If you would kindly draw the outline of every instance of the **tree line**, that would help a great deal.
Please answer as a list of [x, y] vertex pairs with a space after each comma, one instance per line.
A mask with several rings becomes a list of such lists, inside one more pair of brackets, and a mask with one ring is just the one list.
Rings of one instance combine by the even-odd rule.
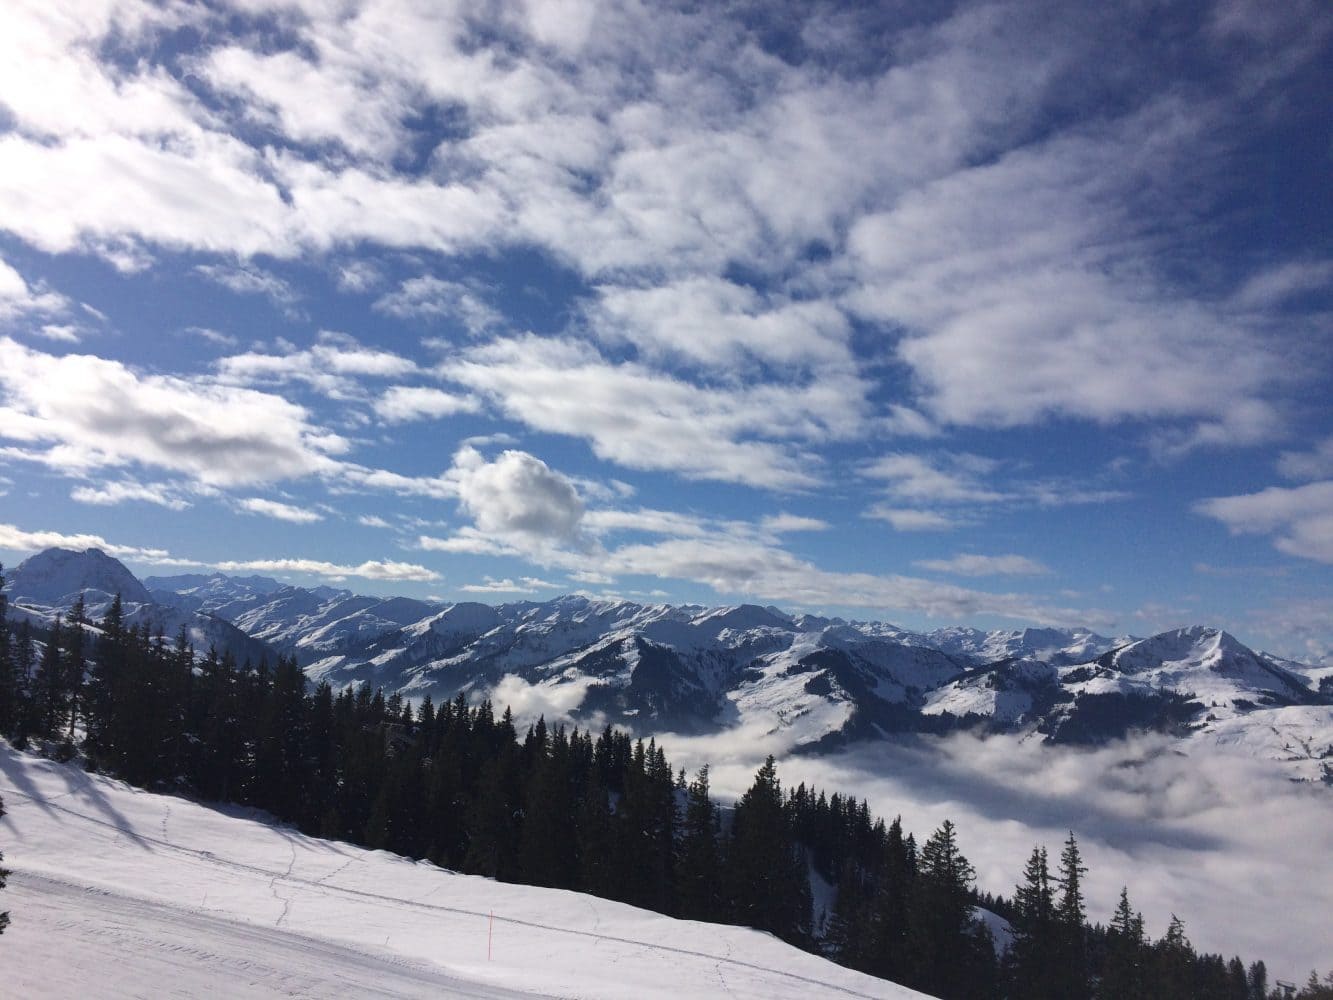
[[[47, 629], [10, 628], [0, 593], [0, 732], [20, 748], [34, 740], [138, 786], [261, 808], [309, 834], [368, 846], [507, 881], [577, 890], [683, 918], [753, 926], [856, 969], [945, 998], [1176, 1000], [1199, 997], [1262, 1000], [1272, 995], [1263, 964], [1196, 952], [1175, 918], [1161, 938], [1152, 941], [1124, 891], [1108, 925], [1089, 924], [1082, 887], [1086, 871], [1072, 832], [1053, 867], [1044, 847], [1035, 848], [1010, 899], [980, 893], [953, 824], [947, 820], [921, 844], [901, 824], [873, 816], [866, 801], [801, 785], [784, 791], [771, 756], [735, 805], [723, 809], [712, 797], [706, 765], [691, 779], [671, 767], [661, 746], [607, 726], [600, 733], [537, 722], [520, 733], [510, 712], [459, 697], [438, 706], [363, 688], [334, 692], [326, 683], [311, 688], [294, 658], [240, 664], [227, 652], [196, 657], [184, 630], [173, 639], [126, 623], [119, 597], [94, 627], [81, 601]], [[998, 948], [977, 906], [1006, 918], [1013, 932], [1007, 948]], [[1312, 975], [1301, 1000], [1333, 999], [1333, 974], [1322, 982]], [[816, 912], [812, 884], [834, 901]]]

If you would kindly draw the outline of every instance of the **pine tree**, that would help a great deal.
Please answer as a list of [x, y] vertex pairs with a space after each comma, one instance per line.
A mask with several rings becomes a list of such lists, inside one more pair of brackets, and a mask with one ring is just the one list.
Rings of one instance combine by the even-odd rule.
[[728, 892], [732, 919], [743, 925], [769, 931], [789, 941], [804, 940], [810, 929], [810, 889], [804, 863], [790, 834], [774, 760], [771, 754], [757, 773], [754, 782], [736, 804], [727, 852]]
[[17, 732], [20, 709], [20, 687], [15, 660], [10, 625], [7, 617], [8, 599], [4, 592], [3, 564], [0, 564], [0, 736], [12, 736]]
[[1268, 992], [1268, 977], [1265, 963], [1260, 959], [1251, 964], [1248, 971], [1249, 993], [1251, 1000], [1267, 1000]]
[[[0, 853], [0, 889], [4, 889], [7, 884], [7, 879], [11, 872], [2, 866], [4, 858], [3, 853]], [[2, 934], [10, 922], [9, 912], [5, 911], [0, 911], [0, 934]], [[0, 798], [0, 819], [5, 815], [4, 799]]]
[[84, 595], [80, 593], [69, 613], [63, 653], [66, 675], [64, 683], [68, 708], [68, 738], [72, 742], [75, 735], [75, 727], [82, 708], [82, 698], [85, 681], [87, 644], [85, 627], [89, 624]]
[[1167, 931], [1154, 947], [1154, 975], [1157, 997], [1161, 1000], [1192, 1000], [1195, 995], [1193, 988], [1193, 968], [1196, 956], [1193, 948], [1185, 934], [1183, 923], [1173, 912]]
[[1126, 888], [1122, 888], [1117, 906], [1107, 930], [1106, 957], [1097, 993], [1100, 1000], [1143, 1000], [1147, 995], [1146, 965], [1147, 953], [1142, 915], [1131, 909]]
[[85, 691], [86, 741], [91, 755], [97, 763], [117, 773], [123, 769], [123, 748], [112, 726], [124, 716], [116, 702], [128, 668], [128, 657], [121, 596], [117, 593], [100, 624], [102, 634], [97, 643], [96, 653]]
[[1061, 854], [1059, 882], [1061, 886], [1061, 894], [1055, 913], [1057, 927], [1054, 996], [1063, 1000], [1082, 1000], [1089, 995], [1090, 989], [1087, 953], [1085, 904], [1082, 891], [1082, 880], [1087, 871], [1082, 862], [1076, 839], [1071, 831]]
[[870, 903], [870, 964], [866, 972], [895, 981], [903, 981], [908, 977], [910, 968], [909, 937], [913, 895], [915, 890], [917, 861], [914, 841], [910, 834], [904, 839], [900, 816], [896, 817], [886, 832], [875, 876], [874, 893]]
[[704, 921], [717, 919], [719, 915], [721, 861], [719, 843], [719, 814], [710, 797], [709, 768], [706, 763], [688, 786], [679, 858], [676, 867], [676, 897], [679, 915], [684, 918]]
[[28, 735], [38, 730], [38, 711], [34, 695], [34, 648], [30, 623], [24, 618], [13, 636], [11, 647], [17, 698], [16, 717], [12, 734], [15, 747], [22, 750], [26, 747]]
[[1014, 935], [1007, 957], [1007, 978], [1011, 981], [1013, 997], [1046, 1000], [1056, 995], [1056, 987], [1052, 980], [1052, 957], [1057, 947], [1056, 909], [1049, 871], [1047, 853], [1045, 847], [1036, 847], [1033, 851], [1024, 870], [1024, 880], [1016, 887], [1014, 899]]
[[957, 847], [956, 827], [946, 819], [921, 849], [918, 871], [918, 885], [911, 916], [911, 941], [915, 959], [912, 985], [925, 992], [946, 998], [974, 997], [981, 992], [973, 976], [979, 952], [974, 934], [971, 906], [975, 869]]
[[66, 673], [61, 652], [64, 634], [61, 617], [58, 613], [54, 620], [38, 666], [34, 686], [34, 696], [37, 720], [37, 734], [44, 738], [51, 738], [59, 735], [67, 716]]

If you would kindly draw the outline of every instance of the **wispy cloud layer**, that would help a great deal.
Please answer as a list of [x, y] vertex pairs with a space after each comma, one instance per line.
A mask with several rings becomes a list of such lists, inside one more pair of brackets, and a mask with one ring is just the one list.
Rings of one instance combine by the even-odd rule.
[[[191, 517], [260, 513], [303, 522], [335, 547], [328, 493], [395, 503], [384, 519], [440, 557], [465, 561], [464, 579], [520, 580], [549, 566], [610, 580], [634, 574], [791, 601], [871, 601], [883, 611], [1065, 615], [1057, 595], [1071, 566], [1022, 554], [1049, 511], [1087, 537], [1149, 515], [1207, 536], [1193, 509], [1240, 532], [1269, 535], [1292, 560], [1328, 563], [1318, 488], [1330, 476], [1328, 416], [1307, 401], [1327, 394], [1333, 366], [1322, 345], [1331, 309], [1322, 162], [1298, 137], [1317, 133], [1333, 19], [1317, 0], [1216, 2], [1159, 10], [998, 2], [913, 10], [891, 5], [833, 8], [501, 3], [477, 10], [385, 0], [327, 5], [256, 0], [220, 5], [105, 0], [25, 6], [9, 15], [0, 45], [0, 438], [0, 462], [69, 480], [60, 496], [116, 516], [143, 502]], [[1041, 596], [956, 592], [890, 572], [911, 565], [961, 576], [1021, 575]], [[1203, 485], [1197, 461], [1222, 450], [1247, 469], [1226, 487]], [[1281, 488], [1254, 477], [1259, 446], [1280, 446]], [[632, 511], [607, 484], [628, 480], [640, 494]], [[348, 508], [348, 527], [374, 528]]]

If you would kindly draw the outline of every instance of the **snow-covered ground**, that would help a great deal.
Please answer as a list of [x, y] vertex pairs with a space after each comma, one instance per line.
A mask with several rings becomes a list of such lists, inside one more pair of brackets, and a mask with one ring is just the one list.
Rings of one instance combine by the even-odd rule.
[[519, 997], [917, 997], [921, 994], [847, 970], [751, 930], [674, 919], [573, 892], [502, 884], [295, 833], [290, 829], [141, 790], [67, 766], [17, 753], [0, 741], [0, 792], [9, 813], [0, 822], [0, 847], [13, 874], [0, 902], [14, 920], [0, 941], [5, 997]]

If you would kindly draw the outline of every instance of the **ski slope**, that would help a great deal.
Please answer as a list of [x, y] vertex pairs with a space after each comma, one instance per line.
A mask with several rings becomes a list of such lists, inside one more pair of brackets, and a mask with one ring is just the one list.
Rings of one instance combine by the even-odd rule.
[[755, 931], [670, 918], [577, 893], [505, 884], [299, 834], [240, 813], [214, 810], [14, 751], [0, 741], [0, 792], [9, 813], [0, 821], [0, 847], [13, 874], [0, 902], [13, 922], [0, 940], [3, 993], [15, 997], [485, 997], [733, 997], [737, 998], [920, 997], [918, 993], [847, 970]]

